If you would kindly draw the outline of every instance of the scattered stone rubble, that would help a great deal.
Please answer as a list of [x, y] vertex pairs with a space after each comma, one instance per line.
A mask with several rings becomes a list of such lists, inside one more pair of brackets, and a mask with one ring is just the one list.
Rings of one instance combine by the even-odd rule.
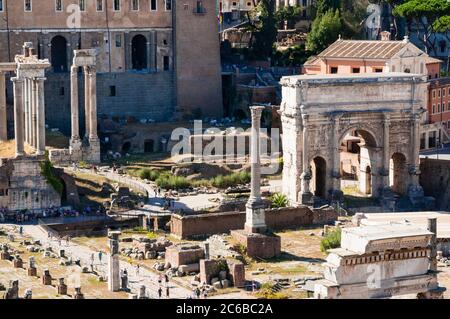
[[[137, 241], [138, 243], [135, 247], [123, 248], [120, 251], [122, 255], [135, 259], [139, 260], [150, 259], [161, 259], [165, 258], [165, 252], [166, 248], [172, 245], [172, 242], [167, 239], [163, 237], [156, 239], [151, 239], [143, 237], [138, 238], [132, 238], [131, 242]], [[121, 240], [123, 242], [130, 242], [130, 239], [126, 238]]]

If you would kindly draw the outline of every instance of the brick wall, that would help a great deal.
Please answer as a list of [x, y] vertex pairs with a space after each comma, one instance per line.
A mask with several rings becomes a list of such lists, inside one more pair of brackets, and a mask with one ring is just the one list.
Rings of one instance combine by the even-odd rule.
[[[223, 212], [219, 213], [209, 213], [186, 216], [172, 215], [170, 223], [171, 233], [175, 236], [181, 238], [187, 238], [206, 237], [214, 234], [227, 233], [231, 230], [243, 229], [245, 222], [245, 212]], [[306, 206], [298, 206], [300, 207], [266, 210], [266, 223], [269, 228], [276, 230], [295, 228], [317, 224], [317, 225], [329, 223], [337, 219], [337, 212], [332, 208], [328, 208], [321, 210], [312, 210]]]
[[420, 178], [420, 183], [424, 190], [426, 196], [433, 196], [436, 200], [436, 208], [440, 210], [450, 210], [450, 161], [446, 160], [426, 159], [420, 159], [420, 166], [421, 173]]

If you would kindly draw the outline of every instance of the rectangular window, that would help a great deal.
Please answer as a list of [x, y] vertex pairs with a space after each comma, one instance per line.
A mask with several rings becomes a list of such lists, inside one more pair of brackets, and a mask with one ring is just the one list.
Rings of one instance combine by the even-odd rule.
[[3, 0], [0, 0], [0, 12], [3, 12], [4, 11], [3, 6]]
[[139, 11], [139, 0], [132, 0], [132, 11]]
[[120, 34], [117, 34], [115, 37], [115, 46], [119, 48], [122, 47], [122, 38]]
[[110, 86], [109, 89], [109, 96], [114, 97], [116, 96], [116, 86]]
[[437, 93], [438, 91], [438, 96], [437, 94], [438, 98], [441, 97], [441, 89], [438, 89]]
[[62, 2], [62, 0], [55, 0], [55, 11], [59, 12], [63, 11]]
[[352, 73], [360, 73], [360, 68], [352, 68]]
[[96, 0], [96, 8], [97, 12], [102, 12], [103, 10], [103, 0]]
[[63, 96], [65, 95], [65, 88], [64, 87], [60, 87], [60, 93], [59, 91], [60, 94], [58, 95]]
[[441, 105], [442, 104], [438, 103], [438, 108], [437, 109], [438, 113], [441, 113]]
[[436, 96], [436, 90], [433, 90], [432, 93], [432, 98], [434, 99]]
[[31, 12], [32, 10], [32, 0], [24, 0], [24, 10], [27, 12]]
[[206, 13], [206, 9], [204, 8], [203, 1], [197, 1], [196, 7], [195, 9], [195, 13], [202, 14]]
[[120, 0], [114, 0], [113, 5], [113, 10], [116, 11], [120, 11], [121, 9], [121, 4]]
[[156, 11], [157, 9], [157, 0], [150, 0], [150, 7], [151, 11]]
[[383, 69], [381, 68], [375, 68], [375, 73], [382, 73], [383, 71]]
[[338, 67], [331, 67], [330, 69], [330, 73], [333, 74], [337, 74], [338, 72]]
[[436, 110], [436, 105], [433, 104], [432, 107], [432, 114], [435, 114]]
[[165, 0], [165, 10], [167, 11], [171, 11], [172, 9], [172, 0]]
[[444, 89], [442, 89], [442, 96], [445, 97], [446, 95], [446, 90]]
[[80, 11], [85, 11], [86, 9], [85, 4], [85, 0], [79, 0], [79, 3]]
[[163, 67], [165, 71], [169, 70], [170, 64], [169, 60], [169, 56], [164, 56], [163, 59]]

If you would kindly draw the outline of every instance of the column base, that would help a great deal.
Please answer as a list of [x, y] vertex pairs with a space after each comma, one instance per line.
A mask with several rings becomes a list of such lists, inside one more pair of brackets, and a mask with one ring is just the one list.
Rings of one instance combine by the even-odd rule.
[[312, 205], [313, 203], [313, 194], [310, 192], [301, 192], [300, 195], [300, 203], [303, 205]]
[[281, 255], [281, 237], [274, 235], [248, 233], [244, 230], [232, 230], [231, 233], [232, 237], [246, 248], [246, 253], [249, 257], [254, 258], [265, 258], [263, 259], [272, 258]]
[[418, 205], [423, 204], [424, 200], [424, 193], [423, 188], [419, 185], [410, 185], [408, 189], [408, 196], [410, 200], [413, 205]]
[[100, 142], [99, 138], [89, 138], [89, 153], [88, 157], [90, 162], [95, 163], [100, 163]]
[[246, 220], [244, 228], [249, 233], [262, 233], [266, 232], [267, 228], [265, 221], [265, 207], [264, 203], [260, 200], [251, 201], [247, 202], [246, 207]]

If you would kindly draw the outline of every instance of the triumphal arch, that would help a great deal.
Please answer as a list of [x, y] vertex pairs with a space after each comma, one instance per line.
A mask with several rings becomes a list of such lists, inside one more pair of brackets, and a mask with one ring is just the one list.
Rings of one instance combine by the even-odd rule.
[[[379, 198], [393, 193], [409, 197], [413, 203], [423, 201], [423, 191], [419, 184], [419, 154], [420, 142], [419, 131], [422, 115], [425, 111], [427, 86], [426, 77], [404, 73], [376, 73], [372, 74], [332, 75], [309, 75], [284, 77], [281, 81], [283, 98], [280, 110], [283, 130], [283, 191], [293, 203], [310, 204], [317, 198], [328, 200], [335, 200], [342, 197], [343, 175], [353, 174], [346, 169], [343, 154], [349, 154], [358, 192]], [[351, 154], [352, 149], [357, 149], [357, 154]]]

